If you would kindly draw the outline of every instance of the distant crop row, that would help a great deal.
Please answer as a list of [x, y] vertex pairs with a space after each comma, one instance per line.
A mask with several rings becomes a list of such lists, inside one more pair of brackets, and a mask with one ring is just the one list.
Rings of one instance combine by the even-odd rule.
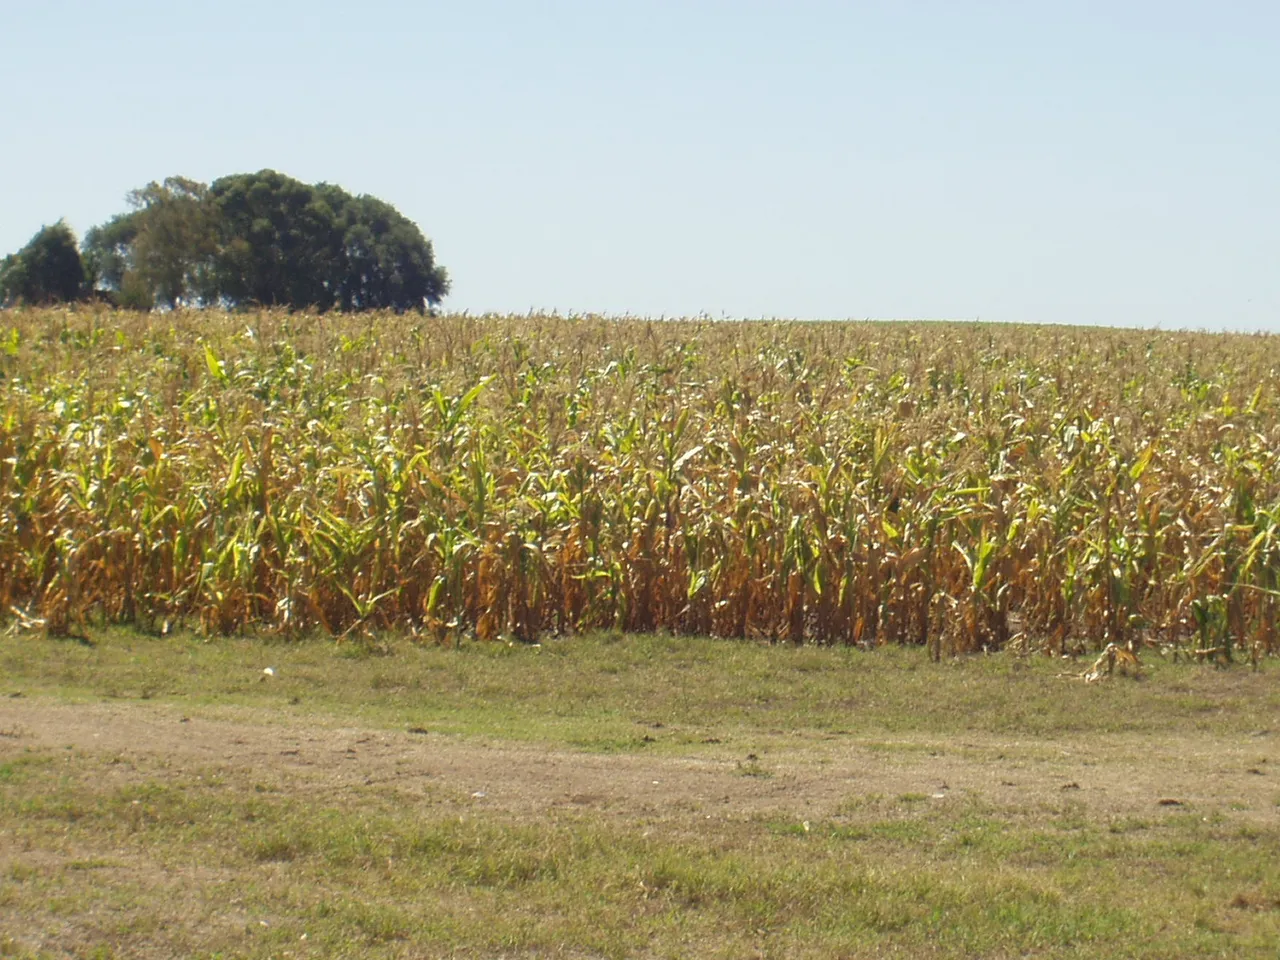
[[132, 315], [85, 311], [12, 311], [0, 316], [0, 603], [63, 633], [95, 620], [198, 626], [210, 632], [405, 629], [426, 637], [535, 638], [548, 633], [617, 628], [839, 644], [925, 643], [937, 654], [1015, 645], [1054, 652], [1153, 643], [1223, 658], [1276, 653], [1280, 566], [1280, 341], [1274, 337], [936, 324], [715, 323], [544, 317], [314, 316], [276, 313]]

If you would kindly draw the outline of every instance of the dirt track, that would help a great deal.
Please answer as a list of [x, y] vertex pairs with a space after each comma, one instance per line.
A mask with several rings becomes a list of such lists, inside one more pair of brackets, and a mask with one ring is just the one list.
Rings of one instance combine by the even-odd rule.
[[594, 809], [621, 817], [744, 816], [770, 813], [816, 819], [833, 815], [842, 803], [859, 796], [923, 795], [939, 803], [966, 797], [999, 807], [1061, 802], [1068, 795], [1097, 817], [1145, 815], [1162, 809], [1231, 810], [1234, 817], [1275, 821], [1280, 765], [1275, 731], [1263, 731], [1232, 741], [1209, 737], [1164, 739], [1122, 735], [1089, 741], [977, 737], [881, 739], [839, 734], [801, 740], [757, 757], [735, 750], [733, 742], [700, 744], [694, 753], [591, 754], [520, 743], [467, 740], [428, 733], [335, 727], [329, 717], [302, 723], [247, 711], [186, 717], [174, 707], [141, 703], [60, 704], [36, 699], [0, 700], [0, 761], [26, 749], [71, 749], [122, 761], [104, 767], [104, 776], [122, 780], [156, 776], [157, 764], [177, 774], [222, 769], [291, 790], [345, 795], [378, 788], [464, 805], [479, 805], [518, 817], [535, 815], [561, 804]]

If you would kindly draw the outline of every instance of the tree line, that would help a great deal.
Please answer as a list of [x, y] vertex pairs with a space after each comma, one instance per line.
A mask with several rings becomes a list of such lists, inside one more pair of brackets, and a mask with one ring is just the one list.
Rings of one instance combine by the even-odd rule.
[[24, 248], [0, 261], [0, 303], [43, 304], [98, 299], [123, 307], [144, 310], [190, 306], [257, 306], [354, 311], [374, 309], [419, 310], [438, 304], [450, 289], [446, 270], [435, 263], [432, 246], [417, 226], [389, 204], [370, 196], [355, 196], [332, 184], [307, 184], [269, 169], [255, 173], [226, 176], [208, 185], [179, 176], [153, 183], [127, 194], [129, 210], [86, 232], [81, 244], [64, 221], [41, 229]]

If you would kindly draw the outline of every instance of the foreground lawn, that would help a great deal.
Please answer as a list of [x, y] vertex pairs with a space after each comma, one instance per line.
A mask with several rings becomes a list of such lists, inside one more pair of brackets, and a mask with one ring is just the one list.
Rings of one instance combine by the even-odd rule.
[[847, 647], [804, 647], [660, 636], [604, 636], [548, 641], [540, 645], [468, 642], [457, 649], [390, 639], [381, 644], [288, 643], [246, 639], [155, 638], [124, 630], [104, 630], [87, 642], [8, 635], [0, 640], [0, 693], [19, 691], [68, 699], [158, 700], [202, 707], [260, 707], [276, 712], [281, 722], [312, 712], [378, 726], [423, 725], [436, 732], [566, 744], [596, 751], [654, 746], [652, 731], [637, 734], [637, 723], [658, 723], [686, 731], [688, 738], [666, 734], [658, 742], [670, 745], [728, 731], [763, 740], [824, 732], [1030, 735], [1044, 737], [1121, 733], [1239, 735], [1275, 725], [1280, 712], [1280, 685], [1268, 671], [1218, 670], [1148, 657], [1140, 677], [1086, 685], [1076, 679], [1092, 661], [1006, 655], [965, 657], [932, 665], [919, 649], [888, 647], [870, 653]]
[[148, 637], [107, 631], [88, 646], [25, 634], [0, 638], [0, 956], [949, 957], [1270, 957], [1280, 939], [1280, 688], [1273, 675], [1153, 661], [1141, 676], [1087, 685], [1073, 678], [1086, 664], [1005, 655], [932, 665], [916, 650], [797, 649], [661, 637], [602, 637], [549, 642], [540, 648], [466, 644], [458, 651], [393, 641], [376, 654], [365, 647]]

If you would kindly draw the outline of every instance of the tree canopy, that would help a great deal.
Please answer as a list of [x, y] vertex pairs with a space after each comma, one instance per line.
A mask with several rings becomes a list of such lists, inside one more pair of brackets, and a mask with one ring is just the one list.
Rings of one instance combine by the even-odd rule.
[[18, 252], [5, 257], [0, 263], [0, 303], [20, 302], [39, 304], [80, 299], [86, 292], [86, 276], [74, 233], [63, 220], [51, 226], [45, 226]]
[[32, 264], [46, 262], [30, 251], [44, 232], [20, 253], [4, 260], [4, 298], [35, 302], [77, 298], [89, 290], [104, 291], [120, 305], [145, 309], [186, 305], [255, 305], [352, 311], [374, 309], [421, 310], [439, 303], [450, 289], [446, 271], [435, 263], [432, 246], [416, 225], [389, 204], [370, 196], [355, 196], [330, 183], [310, 185], [271, 170], [227, 176], [208, 185], [178, 176], [151, 183], [128, 194], [129, 209], [86, 233], [82, 263], [70, 230], [59, 224], [62, 247], [75, 254], [76, 285], [25, 286]]
[[219, 248], [218, 212], [209, 199], [207, 186], [178, 176], [130, 192], [127, 198], [132, 212], [118, 215], [106, 223], [87, 232], [85, 239], [85, 256], [97, 285], [116, 294], [121, 305], [144, 308], [160, 305], [171, 307], [186, 303], [211, 302], [218, 298], [214, 276]]
[[209, 196], [219, 211], [222, 245], [216, 269], [218, 294], [235, 302], [357, 310], [381, 308], [412, 309], [439, 302], [448, 291], [448, 274], [434, 263], [432, 248], [417, 226], [384, 201], [368, 196], [354, 196], [331, 184], [307, 185], [272, 170], [221, 178], [209, 187]]

